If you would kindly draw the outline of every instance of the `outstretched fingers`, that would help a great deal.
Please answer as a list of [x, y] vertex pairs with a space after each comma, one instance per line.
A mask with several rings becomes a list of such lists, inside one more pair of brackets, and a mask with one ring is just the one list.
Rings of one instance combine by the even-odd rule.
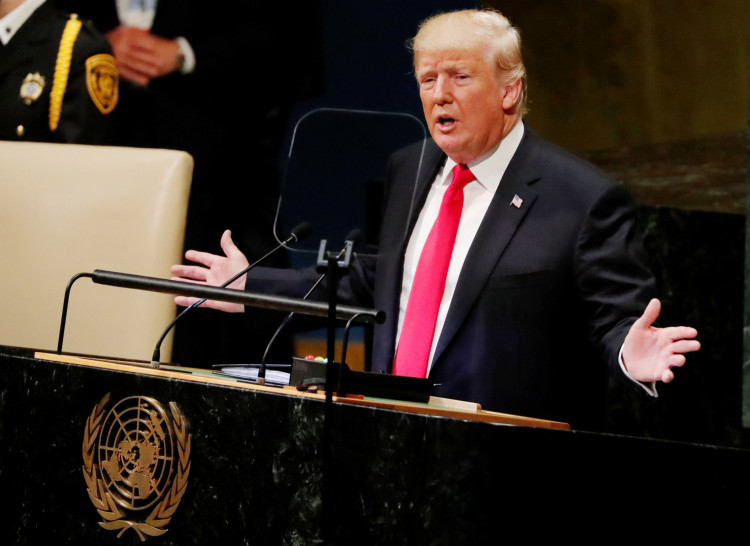
[[684, 326], [677, 326], [675, 327], [667, 327], [663, 329], [666, 336], [667, 336], [676, 342], [680, 340], [689, 340], [697, 337], [698, 333], [696, 329], [692, 327]]
[[174, 277], [170, 280], [183, 281], [188, 281], [205, 282], [207, 279], [207, 274], [208, 270], [202, 267], [181, 265], [172, 265], [170, 271]]
[[657, 299], [652, 299], [644, 311], [643, 315], [636, 320], [629, 331], [624, 342], [622, 355], [624, 364], [630, 376], [636, 380], [645, 382], [661, 380], [665, 382], [670, 382], [675, 378], [672, 368], [683, 366], [687, 360], [684, 354], [700, 350], [701, 344], [696, 338], [698, 333], [695, 328], [684, 326], [661, 328], [653, 326], [658, 317], [661, 310], [661, 302]]
[[[698, 351], [700, 349], [701, 345], [699, 341], [694, 339], [678, 339], [673, 341], [670, 348], [672, 353], [681, 354]], [[691, 338], [696, 336], [697, 332], [691, 337]]]
[[[181, 307], [188, 307], [194, 304], [200, 300], [194, 297], [180, 296], [176, 296], [174, 299], [175, 304]], [[202, 304], [201, 307], [205, 306], [205, 304]]]
[[193, 250], [188, 250], [185, 254], [185, 258], [190, 262], [197, 263], [209, 268], [215, 263], [217, 259], [224, 258], [214, 254], [206, 252]]
[[641, 329], [646, 329], [652, 326], [656, 320], [657, 320], [661, 310], [661, 301], [655, 298], [649, 301], [649, 303], [641, 316], [637, 319], [633, 325], [634, 328]]

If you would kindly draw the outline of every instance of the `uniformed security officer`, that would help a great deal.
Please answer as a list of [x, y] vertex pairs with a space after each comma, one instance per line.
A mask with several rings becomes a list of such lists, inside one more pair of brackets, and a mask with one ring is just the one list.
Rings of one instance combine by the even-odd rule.
[[69, 15], [45, 0], [0, 0], [0, 139], [6, 140], [101, 144], [112, 143], [114, 135], [114, 114], [118, 100], [119, 86], [118, 68], [107, 40], [89, 25], [79, 20], [76, 15]]

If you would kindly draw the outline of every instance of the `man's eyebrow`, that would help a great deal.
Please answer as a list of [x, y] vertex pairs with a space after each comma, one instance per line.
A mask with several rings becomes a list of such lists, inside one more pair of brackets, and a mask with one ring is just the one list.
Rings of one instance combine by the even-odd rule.
[[444, 72], [472, 72], [469, 64], [459, 61], [451, 62], [443, 61], [439, 70], [436, 67], [432, 66], [424, 68], [420, 71], [418, 70], [416, 71], [417, 75], [421, 75], [426, 74], [435, 73], [439, 71]]
[[453, 61], [443, 61], [443, 70], [453, 72], [468, 72], [466, 73], [477, 71], [471, 68], [471, 63], [465, 61], [459, 60]]

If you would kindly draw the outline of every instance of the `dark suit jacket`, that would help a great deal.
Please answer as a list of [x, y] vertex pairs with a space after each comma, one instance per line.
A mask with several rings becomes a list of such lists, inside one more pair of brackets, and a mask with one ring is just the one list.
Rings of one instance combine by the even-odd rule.
[[[654, 279], [644, 264], [640, 242], [634, 233], [635, 211], [629, 194], [592, 165], [545, 142], [526, 127], [525, 135], [506, 172], [467, 255], [437, 347], [429, 377], [437, 383], [435, 395], [478, 402], [485, 409], [569, 422], [577, 428], [599, 428], [605, 412], [608, 376], [623, 378], [616, 357], [630, 326], [655, 294]], [[432, 141], [427, 141], [421, 172], [417, 172], [422, 145], [415, 145], [396, 154], [389, 165], [387, 195], [377, 264], [362, 261], [342, 283], [341, 295], [346, 302], [373, 306], [386, 312], [386, 324], [376, 327], [373, 351], [373, 371], [390, 371], [394, 353], [404, 253], [407, 243], [430, 186], [446, 156]], [[298, 272], [270, 276], [257, 271], [247, 288], [277, 291], [291, 279], [298, 285], [305, 274]], [[516, 194], [524, 201], [519, 208], [510, 204]]]
[[[629, 327], [655, 294], [653, 277], [644, 265], [640, 243], [634, 232], [635, 211], [627, 191], [589, 164], [537, 137], [527, 126], [525, 136], [505, 174], [467, 255], [435, 354], [429, 377], [439, 384], [437, 395], [480, 402], [485, 409], [589, 424], [602, 416], [607, 388], [607, 369], [620, 376], [616, 357]], [[388, 320], [375, 337], [373, 364], [377, 370], [389, 371], [393, 354], [405, 246], [431, 184], [446, 156], [430, 141], [418, 179], [415, 171], [419, 149], [414, 147], [394, 157], [389, 173], [390, 184], [374, 290], [374, 307], [385, 310]], [[510, 204], [516, 194], [524, 201], [519, 208]], [[414, 179], [418, 181], [413, 204], [411, 197]]]

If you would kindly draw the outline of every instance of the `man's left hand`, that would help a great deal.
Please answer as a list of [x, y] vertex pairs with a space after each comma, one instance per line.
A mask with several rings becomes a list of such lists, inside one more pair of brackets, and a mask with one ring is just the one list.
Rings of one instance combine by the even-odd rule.
[[624, 342], [622, 355], [625, 366], [628, 372], [633, 379], [644, 382], [662, 381], [669, 384], [674, 378], [674, 374], [671, 368], [682, 366], [686, 360], [685, 353], [696, 351], [700, 349], [700, 343], [695, 339], [698, 333], [696, 329], [684, 326], [661, 328], [652, 326], [661, 311], [661, 302], [657, 299], [652, 299], [642, 315], [632, 326], [628, 333]]

